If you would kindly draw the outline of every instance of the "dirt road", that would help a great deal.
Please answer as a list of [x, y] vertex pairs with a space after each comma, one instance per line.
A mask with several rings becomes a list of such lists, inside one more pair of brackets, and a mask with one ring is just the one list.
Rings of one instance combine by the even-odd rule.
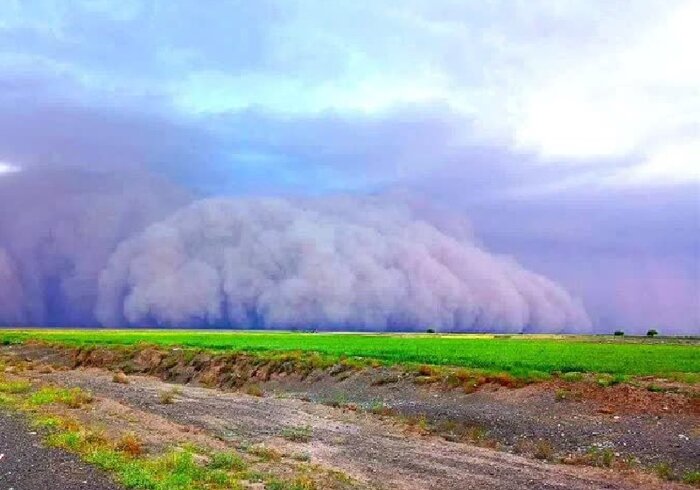
[[[38, 375], [42, 380], [91, 390], [99, 399], [110, 400], [109, 404], [98, 404], [93, 410], [106, 412], [101, 415], [106, 419], [114, 415], [114, 402], [129, 409], [131, 424], [137, 425], [139, 420], [151, 420], [150, 425], [155, 426], [154, 416], [165, 423], [198, 427], [206, 434], [233, 445], [263, 443], [289, 453], [307, 453], [315, 463], [340, 470], [360, 481], [365, 488], [414, 490], [431, 488], [452, 489], [618, 489], [659, 488], [660, 482], [635, 479], [617, 473], [586, 467], [549, 464], [516, 455], [406, 432], [395, 424], [370, 414], [339, 409], [295, 399], [272, 397], [259, 397], [189, 386], [178, 386], [179, 393], [172, 404], [159, 404], [159, 393], [173, 387], [153, 377], [132, 376], [128, 385], [114, 383], [110, 372], [92, 368]], [[284, 430], [300, 428], [310, 432], [310, 440], [306, 442], [291, 442], [282, 437]]]

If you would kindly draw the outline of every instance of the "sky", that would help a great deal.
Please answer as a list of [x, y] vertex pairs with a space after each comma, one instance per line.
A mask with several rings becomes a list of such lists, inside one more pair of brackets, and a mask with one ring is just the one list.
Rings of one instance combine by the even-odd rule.
[[412, 196], [467, 220], [483, 246], [555, 281], [581, 300], [598, 331], [655, 329], [670, 333], [700, 334], [700, 66], [696, 51], [700, 41], [700, 1], [634, 1], [549, 0], [468, 2], [447, 0], [267, 1], [90, 1], [8, 0], [0, 3], [0, 181], [37, 169], [74, 168], [119, 172], [126, 168], [148, 169], [200, 196], [326, 196], [339, 194]]

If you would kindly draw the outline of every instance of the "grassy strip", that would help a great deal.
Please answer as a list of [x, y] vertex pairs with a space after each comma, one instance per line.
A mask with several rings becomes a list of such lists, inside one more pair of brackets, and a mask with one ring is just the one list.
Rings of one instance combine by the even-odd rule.
[[386, 364], [419, 364], [446, 365], [495, 372], [507, 372], [516, 377], [528, 377], [534, 373], [545, 374], [576, 372], [634, 376], [663, 376], [694, 383], [700, 381], [700, 343], [691, 340], [681, 343], [670, 343], [666, 340], [644, 342], [614, 341], [590, 337], [514, 336], [480, 336], [320, 334], [295, 333], [184, 331], [40, 330], [0, 330], [0, 343], [6, 344], [31, 340], [58, 342], [74, 346], [97, 345], [133, 345], [144, 343], [170, 347], [176, 346], [217, 351], [240, 352], [284, 352], [299, 351], [318, 354], [333, 361], [345, 358], [370, 359]]

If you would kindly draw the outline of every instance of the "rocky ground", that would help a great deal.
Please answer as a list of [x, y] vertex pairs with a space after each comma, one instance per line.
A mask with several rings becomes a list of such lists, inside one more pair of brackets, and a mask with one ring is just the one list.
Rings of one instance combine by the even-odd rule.
[[0, 410], [0, 490], [49, 490], [53, 489], [72, 490], [118, 490], [120, 487], [111, 482], [109, 477], [91, 466], [82, 462], [76, 457], [61, 450], [44, 447], [37, 432], [29, 427], [26, 420], [20, 415]]
[[[129, 384], [113, 383], [113, 372], [100, 368], [71, 369], [64, 355], [51, 350], [8, 346], [1, 354], [31, 363], [25, 374], [38, 382], [85, 388], [96, 394], [96, 403], [82, 416], [132, 430], [154, 446], [205, 439], [207, 443], [235, 447], [260, 443], [289, 455], [302, 455], [322, 467], [345, 473], [362, 488], [403, 489], [525, 488], [608, 489], [679, 487], [683, 485], [662, 481], [645, 471], [632, 468], [637, 460], [645, 467], [670, 463], [679, 476], [697, 468], [700, 457], [698, 398], [687, 393], [659, 393], [626, 385], [595, 389], [584, 383], [545, 382], [516, 389], [485, 385], [472, 394], [435, 384], [417, 385], [414, 379], [399, 370], [385, 368], [367, 369], [341, 375], [323, 370], [302, 376], [287, 374], [267, 376], [234, 392], [189, 385], [174, 387], [153, 376], [128, 375]], [[606, 454], [611, 460], [585, 460], [591, 454]], [[173, 403], [162, 404], [162, 393], [173, 392]], [[37, 369], [49, 363], [64, 369]], [[590, 463], [610, 466], [614, 468], [591, 468]], [[571, 464], [554, 464], [566, 458]]]

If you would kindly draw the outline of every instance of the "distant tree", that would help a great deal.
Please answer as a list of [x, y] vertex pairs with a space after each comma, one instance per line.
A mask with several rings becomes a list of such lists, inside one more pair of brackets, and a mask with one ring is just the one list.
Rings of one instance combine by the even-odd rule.
[[435, 333], [435, 329], [431, 328], [428, 328], [426, 331], [426, 333], [433, 334], [431, 333]]
[[616, 330], [614, 333], [614, 336], [624, 336], [624, 332], [620, 330]]
[[653, 337], [657, 335], [658, 335], [658, 331], [654, 329], [651, 329], [647, 331], [646, 336], [649, 337]]

